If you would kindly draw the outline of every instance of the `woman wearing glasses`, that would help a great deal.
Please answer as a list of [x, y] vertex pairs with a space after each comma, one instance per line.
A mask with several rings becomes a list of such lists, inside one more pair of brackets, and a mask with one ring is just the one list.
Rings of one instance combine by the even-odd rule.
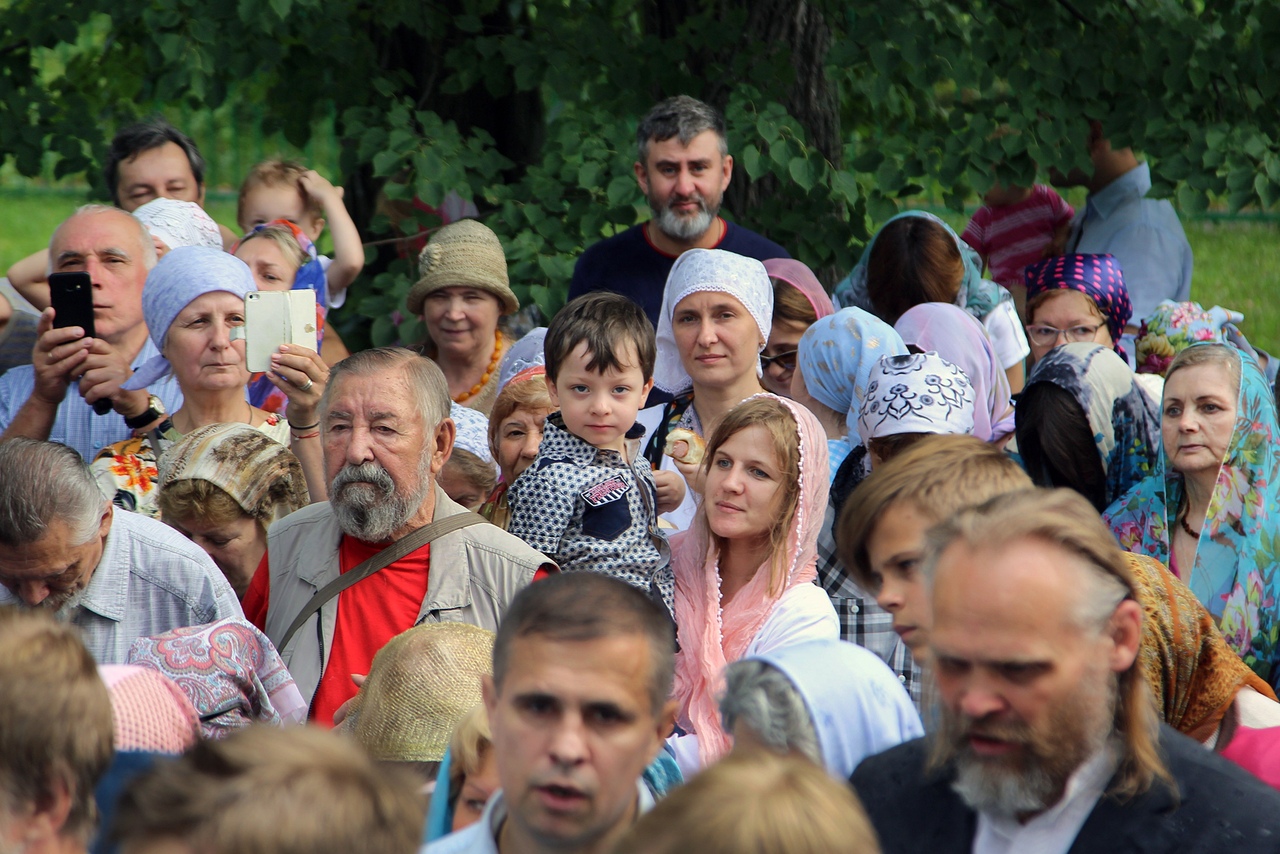
[[1132, 307], [1119, 263], [1112, 255], [1075, 254], [1051, 257], [1026, 269], [1027, 297], [1027, 336], [1030, 344], [1033, 362], [1038, 361], [1054, 348], [1066, 343], [1095, 343], [1113, 349], [1132, 366], [1120, 342], [1124, 329], [1132, 314]]
[[762, 371], [761, 383], [769, 392], [784, 397], [791, 397], [790, 388], [800, 340], [807, 329], [817, 321], [834, 313], [834, 307], [829, 297], [811, 270], [801, 262], [791, 259], [771, 259], [763, 262], [772, 284], [774, 298], [771, 330], [765, 347], [760, 356]]

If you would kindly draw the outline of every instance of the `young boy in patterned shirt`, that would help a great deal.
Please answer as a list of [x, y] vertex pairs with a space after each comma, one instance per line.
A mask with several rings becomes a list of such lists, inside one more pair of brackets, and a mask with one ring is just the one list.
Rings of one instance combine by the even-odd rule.
[[537, 458], [510, 486], [508, 531], [558, 562], [563, 571], [594, 571], [613, 576], [653, 595], [672, 610], [674, 590], [668, 542], [658, 527], [657, 493], [651, 466], [639, 452], [643, 427], [635, 419], [652, 386], [656, 347], [654, 329], [643, 310], [629, 299], [613, 293], [595, 292], [571, 301], [550, 323], [545, 339], [546, 381], [551, 400], [560, 410], [548, 416]]

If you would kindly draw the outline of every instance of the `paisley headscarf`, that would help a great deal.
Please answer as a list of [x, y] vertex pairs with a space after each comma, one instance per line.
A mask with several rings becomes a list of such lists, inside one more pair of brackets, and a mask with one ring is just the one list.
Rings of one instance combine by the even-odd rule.
[[1132, 316], [1133, 310], [1119, 261], [1111, 254], [1076, 254], [1051, 257], [1027, 267], [1025, 273], [1028, 300], [1053, 290], [1074, 290], [1087, 296], [1098, 308], [1104, 319], [1118, 355], [1126, 359], [1126, 354], [1120, 343], [1126, 326]]
[[874, 245], [884, 227], [900, 219], [911, 217], [925, 218], [944, 229], [954, 241], [963, 259], [965, 271], [955, 303], [980, 321], [993, 311], [998, 303], [1013, 299], [1006, 289], [982, 277], [982, 259], [975, 250], [959, 238], [951, 227], [938, 217], [925, 211], [912, 210], [898, 214], [886, 222], [866, 246], [858, 263], [847, 277], [837, 284], [833, 292], [833, 301], [837, 307], [855, 306], [874, 313], [867, 286], [867, 269]]
[[679, 703], [679, 722], [684, 731], [697, 734], [700, 757], [704, 767], [728, 751], [731, 741], [721, 726], [717, 701], [724, 688], [723, 671], [727, 664], [742, 657], [786, 591], [801, 584], [811, 584], [816, 580], [817, 542], [827, 504], [829, 483], [827, 444], [822, 426], [807, 408], [771, 394], [760, 394], [747, 400], [771, 399], [785, 406], [795, 420], [799, 445], [798, 501], [785, 542], [785, 580], [778, 590], [770, 590], [773, 555], [765, 555], [752, 579], [722, 608], [718, 554], [702, 507], [690, 529], [672, 538], [672, 565], [675, 577], [675, 611], [679, 649], [676, 662], [674, 694]]
[[975, 389], [974, 436], [989, 442], [1013, 432], [1015, 424], [1008, 379], [983, 325], [957, 306], [940, 303], [927, 303], [911, 308], [900, 317], [894, 327], [907, 345], [934, 352], [963, 371]]
[[801, 261], [789, 259], [769, 259], [762, 262], [770, 278], [782, 281], [792, 286], [804, 296], [814, 310], [817, 320], [835, 313], [835, 309], [830, 297], [810, 268]]
[[931, 353], [881, 357], [872, 370], [862, 411], [858, 421], [858, 432], [864, 447], [873, 438], [908, 433], [954, 434], [971, 434], [974, 427], [975, 400], [973, 388], [968, 379], [958, 367]]
[[1216, 305], [1207, 311], [1197, 303], [1166, 300], [1160, 303], [1152, 314], [1143, 320], [1135, 343], [1137, 372], [1164, 375], [1175, 356], [1192, 344], [1205, 342], [1228, 343], [1237, 338], [1243, 339], [1235, 325], [1244, 321], [1244, 315]]
[[803, 335], [798, 347], [797, 362], [807, 390], [812, 397], [835, 412], [846, 412], [846, 425], [850, 436], [856, 433], [861, 404], [866, 395], [869, 376], [880, 357], [907, 354], [907, 347], [893, 327], [861, 308], [846, 308], [815, 322]]
[[[692, 380], [684, 366], [674, 337], [673, 322], [674, 312], [681, 301], [692, 294], [703, 292], [722, 292], [735, 298], [753, 318], [760, 335], [759, 352], [767, 341], [772, 325], [773, 301], [772, 286], [764, 266], [760, 261], [723, 250], [694, 248], [681, 254], [673, 264], [665, 285], [663, 301], [656, 334], [657, 349], [654, 376], [655, 385], [661, 390], [678, 395], [692, 388]], [[762, 374], [757, 362], [757, 375]]]
[[1050, 383], [1068, 392], [1085, 413], [1106, 477], [1106, 501], [1112, 502], [1155, 471], [1161, 442], [1161, 415], [1159, 405], [1136, 383], [1134, 374], [1117, 354], [1096, 343], [1077, 342], [1055, 347], [1035, 364], [1027, 381], [1027, 388], [1038, 383]]
[[[1219, 472], [1199, 538], [1193, 567], [1180, 567], [1180, 576], [1217, 622], [1229, 645], [1256, 673], [1274, 687], [1280, 675], [1277, 610], [1280, 606], [1280, 543], [1275, 536], [1280, 517], [1280, 435], [1272, 393], [1261, 370], [1252, 357], [1233, 348], [1225, 349], [1240, 361], [1241, 379], [1237, 401], [1235, 429]], [[1185, 487], [1182, 475], [1171, 468], [1167, 454], [1160, 455], [1155, 473], [1139, 483], [1107, 509], [1105, 517], [1124, 549], [1152, 556], [1168, 565], [1172, 530], [1182, 506]], [[1222, 345], [1196, 344], [1201, 347]]]

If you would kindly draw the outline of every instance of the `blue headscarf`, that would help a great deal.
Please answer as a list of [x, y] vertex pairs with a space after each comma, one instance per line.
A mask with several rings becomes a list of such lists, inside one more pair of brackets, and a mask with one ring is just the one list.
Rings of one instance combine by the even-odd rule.
[[955, 303], [979, 320], [985, 318], [1001, 302], [1013, 299], [1006, 289], [982, 278], [982, 259], [977, 252], [960, 238], [948, 224], [933, 214], [918, 209], [898, 214], [886, 222], [866, 246], [858, 263], [847, 277], [837, 284], [833, 292], [833, 300], [836, 306], [855, 306], [874, 313], [867, 286], [867, 267], [876, 241], [886, 226], [898, 220], [910, 217], [925, 218], [943, 228], [956, 244], [964, 263], [965, 272]]
[[832, 410], [846, 413], [846, 426], [850, 435], [856, 435], [858, 417], [867, 391], [868, 379], [872, 369], [882, 356], [907, 355], [908, 349], [893, 327], [860, 308], [850, 307], [818, 320], [806, 330], [798, 345], [797, 362], [809, 395]]
[[[1227, 345], [1206, 343], [1187, 348], [1220, 347], [1240, 361], [1241, 375], [1234, 430], [1209, 503], [1207, 518], [1188, 523], [1201, 528], [1193, 567], [1179, 567], [1179, 575], [1216, 620], [1229, 645], [1262, 678], [1274, 687], [1280, 680], [1280, 656], [1278, 608], [1280, 604], [1280, 540], [1275, 536], [1280, 517], [1280, 434], [1274, 400], [1264, 374], [1252, 356]], [[1109, 507], [1105, 516], [1122, 548], [1169, 563], [1173, 528], [1178, 525], [1185, 489], [1183, 477], [1170, 466], [1167, 453], [1160, 455], [1156, 471]]]
[[[169, 328], [182, 310], [197, 298], [211, 292], [229, 292], [242, 299], [256, 288], [251, 270], [244, 262], [223, 250], [200, 246], [187, 246], [169, 250], [148, 275], [142, 293], [143, 312], [150, 336], [157, 349], [162, 350]], [[144, 389], [169, 374], [172, 367], [163, 355], [157, 355], [145, 362], [121, 387], [126, 390]]]

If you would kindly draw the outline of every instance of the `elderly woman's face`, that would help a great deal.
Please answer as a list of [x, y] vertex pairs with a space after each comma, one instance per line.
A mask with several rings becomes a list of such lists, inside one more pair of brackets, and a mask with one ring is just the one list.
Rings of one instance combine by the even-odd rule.
[[1168, 378], [1165, 385], [1162, 408], [1162, 437], [1165, 453], [1173, 468], [1184, 475], [1207, 473], [1215, 476], [1226, 455], [1235, 426], [1238, 397], [1237, 383], [1226, 367], [1215, 362], [1181, 368]]
[[512, 483], [535, 459], [542, 439], [545, 419], [553, 410], [549, 408], [528, 409], [528, 408], [515, 409], [498, 427], [497, 438], [497, 459], [503, 480], [507, 484]]
[[481, 353], [488, 354], [493, 351], [498, 321], [501, 314], [501, 304], [495, 296], [480, 289], [465, 287], [446, 287], [430, 293], [424, 301], [422, 319], [441, 358], [467, 359]]
[[672, 319], [673, 333], [680, 357], [695, 386], [718, 388], [728, 387], [749, 375], [755, 375], [759, 367], [758, 353], [763, 343], [755, 320], [739, 300], [724, 292], [702, 291], [688, 295], [675, 306]]
[[244, 302], [241, 297], [223, 290], [202, 294], [182, 309], [169, 327], [164, 344], [163, 351], [185, 395], [199, 390], [211, 391], [246, 385], [250, 374], [245, 365], [244, 340], [231, 341], [231, 330], [244, 325]]
[[173, 527], [205, 551], [227, 578], [238, 598], [243, 598], [253, 576], [265, 553], [267, 542], [265, 528], [249, 515], [242, 515], [239, 519], [228, 524], [215, 525], [199, 519], [165, 520]]

